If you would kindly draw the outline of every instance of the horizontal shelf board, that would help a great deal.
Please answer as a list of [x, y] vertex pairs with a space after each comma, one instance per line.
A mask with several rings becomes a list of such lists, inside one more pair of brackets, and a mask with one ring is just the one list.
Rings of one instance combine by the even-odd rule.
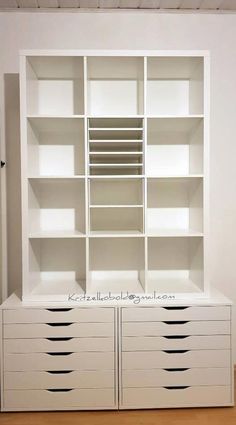
[[164, 279], [159, 279], [151, 276], [151, 272], [148, 272], [147, 285], [147, 292], [151, 292], [155, 291], [159, 293], [163, 293], [165, 294], [170, 293], [187, 294], [185, 293], [194, 294], [194, 293], [198, 294], [202, 293], [202, 291], [194, 282], [189, 279], [179, 279], [178, 276], [175, 280], [172, 276], [169, 280], [168, 278]]
[[143, 131], [143, 128], [141, 127], [95, 127], [89, 127], [89, 131]]
[[99, 164], [91, 164], [90, 162], [89, 167], [92, 168], [96, 167], [105, 168], [129, 168], [133, 167], [135, 168], [139, 168], [143, 166], [143, 164], [135, 164], [131, 163], [125, 164], [120, 163], [116, 164], [112, 163], [113, 164], [105, 164], [107, 163]]
[[87, 114], [87, 118], [102, 119], [112, 119], [116, 118], [121, 119], [127, 119], [134, 118], [132, 119], [139, 118], [144, 118], [144, 116], [143, 114], [129, 115], [97, 115], [93, 115]]
[[91, 139], [89, 140], [90, 144], [95, 143], [100, 143], [98, 144], [105, 143], [113, 143], [111, 144], [118, 143], [123, 143], [132, 144], [143, 143], [143, 140], [141, 139], [110, 139], [112, 140], [106, 139]]
[[147, 236], [150, 237], [202, 237], [205, 235], [201, 232], [200, 232], [190, 229], [147, 229]]
[[60, 295], [64, 298], [67, 297], [71, 293], [84, 293], [85, 284], [85, 280], [81, 280], [77, 281], [73, 280], [60, 280], [56, 279], [54, 280], [47, 281], [43, 280], [39, 280], [34, 289], [29, 295], [29, 299], [31, 296], [35, 296], [37, 300], [41, 299], [45, 296], [46, 297], [50, 295], [55, 296], [53, 297]]
[[90, 208], [143, 208], [143, 205], [124, 205], [126, 204], [120, 205], [111, 205], [107, 204], [105, 205], [90, 205]]
[[90, 293], [97, 293], [97, 292], [106, 294], [110, 292], [113, 294], [117, 293], [118, 295], [122, 292], [127, 293], [127, 292], [136, 294], [145, 292], [144, 291], [144, 290], [141, 285], [141, 284], [138, 280], [134, 279], [121, 279], [117, 278], [115, 280], [113, 276], [111, 279], [92, 279], [90, 283], [90, 285], [87, 291], [88, 295]]
[[146, 177], [149, 179], [170, 179], [174, 178], [174, 179], [178, 178], [182, 179], [195, 178], [202, 178], [205, 176], [202, 174], [196, 174], [178, 175], [148, 175], [147, 173]]
[[35, 115], [29, 114], [25, 117], [29, 119], [33, 118], [31, 119], [44, 118], [64, 118], [62, 119], [72, 118], [76, 119], [77, 118], [85, 118], [85, 115]]
[[163, 119], [174, 118], [179, 119], [177, 118], [182, 118], [186, 119], [191, 118], [204, 118], [204, 114], [197, 114], [181, 115], [174, 115], [176, 114], [170, 115], [155, 115], [147, 114], [146, 117], [149, 118], [159, 118]]
[[28, 179], [85, 179], [86, 176], [84, 175], [44, 175], [40, 175], [38, 176], [28, 176]]
[[36, 238], [79, 238], [87, 236], [84, 233], [77, 231], [39, 231], [35, 232], [31, 232], [29, 235], [29, 239]]
[[104, 231], [90, 231], [89, 236], [90, 237], [144, 237], [144, 233], [143, 233], [140, 231], [136, 231], [132, 230], [128, 231], [120, 230], [122, 231], [106, 231], [102, 230]]
[[123, 180], [132, 179], [142, 179], [146, 176], [142, 175], [91, 175], [90, 174], [89, 179], [104, 179], [115, 180], [119, 179]]
[[135, 152], [128, 152], [124, 151], [116, 152], [109, 151], [101, 152], [102, 151], [96, 152], [91, 152], [90, 150], [89, 155], [92, 156], [100, 156], [104, 155], [111, 156], [142, 156], [143, 154], [143, 152], [133, 151]]

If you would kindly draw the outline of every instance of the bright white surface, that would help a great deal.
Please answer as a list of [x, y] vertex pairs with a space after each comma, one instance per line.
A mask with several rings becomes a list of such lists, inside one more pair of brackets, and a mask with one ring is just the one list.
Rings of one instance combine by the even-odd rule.
[[[9, 160], [7, 171], [8, 185], [8, 208], [9, 236], [8, 253], [9, 291], [20, 285], [21, 265], [20, 240], [19, 157], [18, 142], [19, 138], [18, 129], [19, 125], [16, 108], [18, 76], [11, 75], [19, 72], [18, 51], [22, 47], [26, 49], [69, 49], [73, 48], [110, 49], [157, 49], [157, 39], [159, 49], [210, 49], [211, 59], [211, 149], [210, 160], [211, 166], [210, 227], [210, 282], [223, 291], [236, 302], [235, 279], [236, 281], [235, 266], [236, 239], [232, 230], [236, 228], [236, 204], [234, 195], [235, 191], [236, 171], [235, 165], [236, 149], [233, 137], [236, 133], [235, 106], [232, 94], [236, 87], [236, 61], [234, 56], [236, 31], [236, 15], [206, 15], [158, 14], [148, 13], [120, 13], [114, 14], [107, 13], [73, 14], [23, 14], [4, 13], [0, 16], [1, 48], [2, 55], [1, 68], [1, 110], [4, 111], [3, 96], [4, 86], [3, 73], [8, 81], [8, 96], [6, 129], [7, 139], [7, 153]], [[3, 114], [1, 118], [2, 128], [5, 123]], [[191, 38], [185, 35], [191, 33]], [[224, 38], [222, 43], [222, 33]]]

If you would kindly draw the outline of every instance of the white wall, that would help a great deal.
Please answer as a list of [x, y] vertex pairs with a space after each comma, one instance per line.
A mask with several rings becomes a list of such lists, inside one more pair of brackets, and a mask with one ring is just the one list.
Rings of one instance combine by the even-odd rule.
[[[7, 112], [6, 127], [7, 153], [9, 238], [8, 251], [9, 260], [8, 269], [10, 290], [20, 283], [20, 230], [19, 139], [17, 130], [18, 118], [18, 100], [17, 96], [18, 82], [18, 75], [8, 75], [18, 73], [18, 49], [46, 49], [54, 48], [101, 49], [209, 49], [211, 54], [211, 144], [210, 167], [210, 221], [211, 225], [210, 236], [211, 243], [210, 262], [211, 284], [220, 289], [236, 303], [236, 168], [235, 164], [236, 154], [236, 56], [235, 51], [236, 29], [236, 14], [161, 14], [149, 12], [119, 12], [114, 14], [108, 12], [104, 13], [0, 13], [0, 35], [1, 69], [0, 81], [1, 93], [0, 106], [5, 108], [2, 91], [6, 91]], [[1, 125], [4, 125], [4, 110], [2, 110]]]

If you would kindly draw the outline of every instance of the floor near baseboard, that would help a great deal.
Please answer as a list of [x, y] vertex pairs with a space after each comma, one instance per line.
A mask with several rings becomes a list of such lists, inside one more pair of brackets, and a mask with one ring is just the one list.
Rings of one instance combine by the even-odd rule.
[[113, 411], [73, 412], [69, 411], [65, 412], [42, 412], [10, 413], [0, 413], [0, 425], [111, 425], [190, 425], [221, 425], [225, 423], [227, 425], [236, 425], [236, 407], [232, 407], [177, 409], [143, 410], [117, 411]]

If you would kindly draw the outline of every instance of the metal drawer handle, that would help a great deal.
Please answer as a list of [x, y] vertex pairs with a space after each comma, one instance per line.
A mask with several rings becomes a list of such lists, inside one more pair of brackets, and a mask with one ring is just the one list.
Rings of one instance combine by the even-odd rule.
[[46, 354], [53, 356], [65, 356], [73, 354], [73, 352], [47, 352]]
[[167, 310], [184, 310], [190, 308], [187, 306], [173, 306], [169, 307], [161, 307]]
[[166, 388], [164, 389], [171, 390], [181, 390], [189, 388], [189, 386], [168, 386], [163, 388]]
[[163, 323], [170, 325], [182, 325], [187, 323], [190, 321], [164, 321]]
[[68, 341], [73, 339], [73, 337], [51, 337], [47, 338], [44, 338], [50, 341]]
[[189, 368], [168, 368], [170, 369], [166, 368], [168, 369], [164, 369], [165, 371], [170, 372], [183, 372], [189, 370]]
[[48, 310], [46, 311], [55, 312], [65, 312], [70, 311], [73, 309], [71, 308], [50, 308], [45, 310]]
[[62, 326], [69, 326], [73, 324], [73, 322], [67, 322], [69, 323], [65, 322], [61, 322], [59, 323], [45, 323], [49, 326], [55, 327], [59, 326], [57, 327]]
[[164, 338], [169, 339], [182, 339], [189, 338], [189, 335], [170, 335], [168, 336], [163, 336]]
[[52, 392], [69, 392], [73, 390], [72, 388], [68, 389], [60, 388], [62, 389], [47, 389], [47, 391]]
[[181, 354], [186, 353], [190, 350], [164, 350], [162, 351], [168, 354]]
[[69, 371], [65, 370], [66, 371], [62, 370], [58, 370], [60, 371], [46, 371], [47, 373], [52, 374], [68, 374], [73, 372], [73, 370], [67, 370]]

